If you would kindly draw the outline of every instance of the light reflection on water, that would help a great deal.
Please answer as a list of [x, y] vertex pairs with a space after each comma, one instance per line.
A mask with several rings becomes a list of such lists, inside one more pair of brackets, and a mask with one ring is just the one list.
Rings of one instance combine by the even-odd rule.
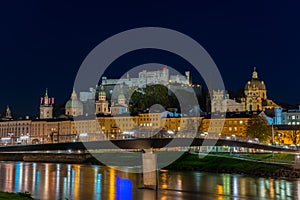
[[159, 178], [159, 193], [151, 190], [139, 189], [142, 185], [142, 174], [127, 173], [112, 168], [90, 165], [43, 163], [9, 162], [0, 162], [0, 191], [19, 192], [29, 191], [36, 199], [86, 199], [121, 200], [144, 199], [148, 200], [157, 199], [165, 200], [170, 199], [216, 199], [220, 200], [257, 199], [300, 199], [300, 181], [276, 180], [272, 179], [249, 177], [240, 175], [222, 174], [216, 174], [186, 171], [175, 171], [161, 170]]

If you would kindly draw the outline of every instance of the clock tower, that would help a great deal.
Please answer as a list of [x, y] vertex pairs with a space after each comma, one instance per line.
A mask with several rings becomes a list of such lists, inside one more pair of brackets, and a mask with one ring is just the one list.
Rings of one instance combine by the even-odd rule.
[[48, 95], [48, 89], [46, 89], [45, 96], [43, 97], [41, 97], [40, 102], [40, 119], [49, 119], [53, 118], [53, 110], [54, 98], [49, 98]]

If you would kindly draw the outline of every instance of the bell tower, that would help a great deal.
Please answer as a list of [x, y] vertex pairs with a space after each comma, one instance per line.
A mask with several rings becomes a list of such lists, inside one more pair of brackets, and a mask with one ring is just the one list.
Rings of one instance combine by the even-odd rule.
[[46, 89], [45, 96], [43, 97], [41, 97], [40, 102], [40, 119], [49, 119], [53, 118], [53, 110], [54, 98], [49, 98], [48, 95], [48, 89]]
[[107, 100], [106, 102], [106, 93], [104, 89], [103, 85], [101, 85], [100, 90], [98, 94], [98, 98], [95, 103], [95, 114], [100, 114], [100, 113], [104, 114], [108, 114], [109, 113], [108, 102]]

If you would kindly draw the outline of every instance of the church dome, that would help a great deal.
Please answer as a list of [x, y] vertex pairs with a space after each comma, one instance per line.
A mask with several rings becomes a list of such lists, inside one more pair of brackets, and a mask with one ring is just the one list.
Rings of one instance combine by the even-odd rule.
[[69, 101], [68, 100], [65, 106], [65, 108], [83, 108], [83, 103], [80, 101], [76, 99], [72, 100], [71, 98]]
[[258, 77], [258, 75], [256, 71], [256, 69], [255, 67], [252, 75], [252, 79], [246, 83], [245, 88], [243, 89], [247, 90], [251, 89], [256, 88], [259, 90], [266, 90], [266, 86], [264, 82], [265, 81], [260, 81]]
[[68, 100], [65, 106], [66, 110], [68, 108], [80, 108], [82, 109], [83, 108], [83, 104], [79, 99], [78, 101], [77, 95], [74, 89], [73, 90], [70, 100]]
[[121, 86], [120, 90], [120, 94], [118, 95], [118, 99], [125, 99], [125, 96], [123, 92], [123, 88]]
[[119, 93], [118, 99], [125, 99], [125, 97], [123, 93], [121, 93], [120, 95]]

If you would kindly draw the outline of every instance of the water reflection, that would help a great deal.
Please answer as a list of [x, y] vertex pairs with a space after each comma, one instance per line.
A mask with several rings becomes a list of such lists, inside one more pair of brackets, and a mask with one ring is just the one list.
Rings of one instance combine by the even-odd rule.
[[149, 190], [137, 189], [142, 186], [142, 174], [127, 173], [123, 171], [118, 171], [112, 168], [97, 166], [70, 164], [28, 163], [22, 162], [0, 162], [0, 191], [20, 192], [29, 191], [35, 198], [40, 199], [99, 199], [108, 200], [156, 199], [166, 200], [169, 199], [216, 199], [220, 200], [257, 199], [300, 199], [300, 181], [291, 181], [249, 177], [240, 175], [222, 174], [215, 174], [185, 171], [175, 171], [161, 170], [159, 178], [159, 193]]

